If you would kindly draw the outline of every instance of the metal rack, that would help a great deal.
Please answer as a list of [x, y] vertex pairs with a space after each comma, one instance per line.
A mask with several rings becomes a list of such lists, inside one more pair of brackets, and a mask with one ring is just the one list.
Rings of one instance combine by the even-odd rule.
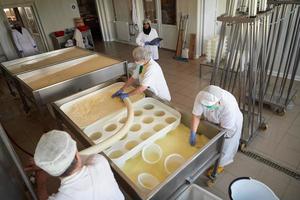
[[271, 16], [271, 21], [268, 30], [268, 39], [267, 44], [268, 50], [266, 55], [267, 59], [266, 66], [266, 75], [265, 77], [266, 83], [264, 91], [264, 103], [270, 106], [279, 114], [283, 115], [286, 111], [287, 106], [289, 106], [291, 101], [296, 94], [296, 92], [293, 88], [296, 75], [300, 62], [300, 12], [300, 5], [297, 5], [290, 1], [289, 2], [293, 4], [277, 4], [272, 6], [274, 11]]
[[[237, 98], [240, 107], [243, 113], [244, 119], [243, 130], [241, 140], [242, 144], [246, 144], [251, 141], [251, 140], [259, 128], [267, 128], [267, 126], [262, 115], [263, 107], [263, 93], [265, 86], [264, 78], [266, 74], [265, 68], [266, 62], [267, 45], [268, 18], [274, 10], [267, 9], [266, 2], [261, 1], [261, 3], [265, 3], [265, 5], [259, 5], [260, 10], [257, 14], [257, 4], [252, 5], [252, 1], [245, 5], [242, 4], [246, 1], [240, 1], [240, 8], [237, 9], [237, 0], [227, 1], [226, 14], [218, 17], [218, 21], [222, 21], [220, 37], [213, 73], [211, 79], [211, 84], [218, 85], [234, 94]], [[225, 58], [223, 67], [220, 71], [221, 54], [223, 47], [226, 33], [228, 33], [228, 46], [226, 58]], [[246, 6], [249, 7], [248, 11], [241, 9]]]
[[[244, 115], [244, 125], [242, 137], [242, 143], [246, 143], [251, 140], [259, 128], [268, 128], [262, 115], [263, 105], [269, 105], [279, 114], [284, 114], [286, 108], [290, 103], [296, 92], [293, 87], [297, 71], [300, 64], [300, 33], [300, 14], [299, 5], [300, 1], [269, 1], [267, 6], [267, 1], [260, 1], [258, 6], [256, 1], [244, 1], [232, 0], [227, 2], [226, 14], [218, 17], [218, 21], [222, 22], [220, 39], [213, 72], [211, 80], [211, 84], [215, 84], [235, 94], [238, 98], [239, 105]], [[228, 51], [223, 68], [220, 70], [221, 53], [223, 48], [225, 34], [229, 32]]]

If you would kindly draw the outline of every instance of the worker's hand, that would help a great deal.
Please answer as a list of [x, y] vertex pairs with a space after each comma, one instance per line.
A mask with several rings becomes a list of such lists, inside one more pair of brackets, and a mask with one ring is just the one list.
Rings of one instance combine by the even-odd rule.
[[145, 42], [144, 45], [150, 45], [150, 42]]
[[128, 93], [121, 93], [119, 96], [121, 100], [125, 100], [124, 99], [129, 97]]
[[121, 89], [119, 90], [112, 95], [112, 99], [113, 98], [120, 96], [124, 91]]
[[196, 132], [195, 132], [191, 130], [190, 134], [190, 138], [189, 141], [192, 146], [194, 146], [196, 143]]

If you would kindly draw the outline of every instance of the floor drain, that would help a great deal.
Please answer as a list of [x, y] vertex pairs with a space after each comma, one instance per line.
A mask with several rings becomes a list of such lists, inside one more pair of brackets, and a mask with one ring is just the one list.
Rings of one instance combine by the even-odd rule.
[[243, 150], [241, 153], [264, 164], [277, 170], [282, 172], [291, 177], [295, 178], [295, 179], [300, 181], [300, 174], [297, 172], [280, 165], [279, 164], [256, 153], [251, 151]]

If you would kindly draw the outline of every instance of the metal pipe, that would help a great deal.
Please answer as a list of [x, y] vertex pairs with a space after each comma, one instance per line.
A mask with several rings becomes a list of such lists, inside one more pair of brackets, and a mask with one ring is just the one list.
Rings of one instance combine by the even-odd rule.
[[215, 85], [216, 83], [216, 77], [218, 73], [219, 65], [220, 67], [221, 56], [222, 54], [224, 41], [225, 37], [226, 23], [224, 22], [222, 22], [221, 28], [219, 41], [218, 46], [216, 57], [216, 60], [213, 72], [211, 77], [210, 84]]
[[251, 17], [255, 17], [257, 14], [257, 0], [249, 0], [249, 16]]
[[280, 94], [279, 99], [281, 99], [283, 95], [286, 83], [287, 78], [289, 73], [291, 61], [293, 52], [294, 52], [295, 42], [297, 34], [297, 29], [299, 29], [300, 23], [299, 6], [297, 6], [297, 9], [295, 13], [296, 18], [295, 19], [294, 29], [293, 29], [291, 38], [290, 43], [289, 52], [288, 50], [287, 60], [285, 65], [288, 66], [284, 69], [286, 69], [286, 73], [284, 75], [284, 80], [280, 86]]
[[[286, 30], [285, 38], [284, 40], [284, 44], [282, 52], [283, 52], [281, 56], [279, 64], [279, 68], [277, 72], [277, 77], [275, 82], [274, 85], [271, 96], [270, 100], [271, 102], [275, 93], [275, 91], [277, 87], [278, 78], [280, 75], [283, 62], [284, 55], [283, 55], [286, 51], [288, 35], [287, 33], [289, 32], [291, 24], [291, 19], [292, 15], [290, 15], [288, 19], [288, 24]], [[291, 6], [291, 11], [293, 10], [294, 6]], [[275, 54], [275, 56], [273, 62], [273, 64], [275, 59], [277, 54]], [[286, 66], [285, 69], [287, 69]], [[277, 53], [277, 51], [275, 52]]]
[[[276, 34], [275, 39], [276, 37], [275, 42], [276, 40], [275, 44], [272, 45], [272, 49], [274, 49], [274, 52], [277, 52], [278, 40], [278, 36], [281, 31], [281, 21], [279, 21], [278, 27], [276, 32], [274, 33]], [[269, 86], [270, 81], [272, 74], [272, 72], [274, 67], [273, 63], [274, 64], [274, 60], [276, 53], [274, 53], [272, 57], [271, 61], [273, 64], [271, 65], [268, 79], [267, 80], [267, 86]], [[280, 7], [280, 20], [283, 16], [283, 15], [285, 7], [281, 6]], [[271, 56], [271, 54], [268, 55], [267, 65], [269, 66], [270, 63], [269, 63]], [[267, 89], [269, 88], [266, 88], [265, 94], [267, 93]]]
[[246, 13], [248, 8], [249, 2], [249, 0], [243, 0], [241, 1], [240, 10], [241, 12]]

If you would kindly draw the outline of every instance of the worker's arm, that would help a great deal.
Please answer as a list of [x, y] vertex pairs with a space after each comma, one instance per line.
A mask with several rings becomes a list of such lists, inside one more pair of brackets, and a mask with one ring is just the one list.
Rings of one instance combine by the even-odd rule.
[[46, 200], [50, 197], [49, 196], [47, 189], [47, 184], [46, 186], [47, 180], [47, 176], [48, 176], [44, 171], [40, 170], [38, 171], [36, 171], [37, 190], [38, 199], [41, 200]]
[[128, 79], [126, 83], [124, 84], [122, 88], [121, 88], [112, 95], [112, 98], [119, 97], [120, 97], [120, 95], [124, 93], [124, 90], [134, 83], [135, 79], [136, 78], [130, 77], [132, 78]]
[[191, 131], [195, 132], [196, 134], [200, 121], [200, 117], [193, 114], [192, 118], [191, 127]]
[[134, 95], [143, 93], [147, 88], [148, 87], [141, 85], [143, 86], [140, 86], [128, 93], [128, 96], [133, 96]]
[[122, 88], [120, 89], [123, 90], [124, 90], [130, 86], [134, 83], [136, 79], [132, 77], [130, 77], [126, 82]]
[[47, 200], [49, 197], [49, 195], [47, 191], [47, 185], [46, 185], [48, 177], [48, 174], [34, 164], [33, 158], [30, 158], [28, 162], [28, 164], [24, 169], [24, 171], [29, 172], [35, 172], [35, 175], [37, 187], [37, 195], [39, 200]]

